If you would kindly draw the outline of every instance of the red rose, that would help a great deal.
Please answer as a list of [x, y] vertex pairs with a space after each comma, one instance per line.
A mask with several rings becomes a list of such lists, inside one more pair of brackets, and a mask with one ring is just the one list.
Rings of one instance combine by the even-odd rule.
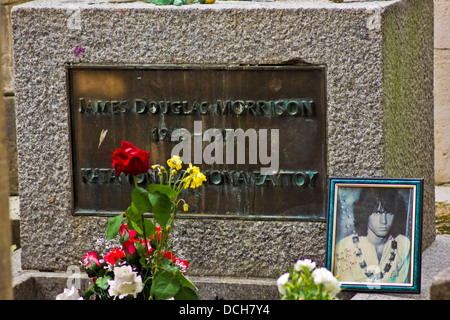
[[115, 170], [116, 176], [119, 176], [122, 171], [126, 174], [135, 175], [148, 172], [150, 168], [149, 157], [149, 152], [139, 149], [130, 143], [125, 141], [121, 142], [122, 147], [115, 150], [112, 156], [112, 165]]
[[115, 248], [112, 250], [104, 256], [104, 260], [109, 264], [114, 265], [116, 262], [116, 260], [119, 261], [124, 257], [125, 257], [125, 252], [122, 250], [118, 248]]
[[129, 238], [134, 238], [136, 236], [137, 232], [137, 231], [129, 229], [126, 224], [122, 224], [119, 229], [122, 237], [124, 237], [126, 233], [127, 232], [128, 232]]
[[83, 257], [83, 261], [85, 265], [87, 268], [91, 267], [91, 264], [95, 264], [100, 267], [101, 265], [98, 258], [97, 253], [94, 251], [93, 251], [86, 253]]

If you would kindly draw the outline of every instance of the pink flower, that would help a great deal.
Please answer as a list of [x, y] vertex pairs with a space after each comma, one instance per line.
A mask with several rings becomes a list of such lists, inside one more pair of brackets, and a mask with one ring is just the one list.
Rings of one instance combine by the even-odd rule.
[[87, 268], [91, 267], [92, 262], [94, 264], [95, 264], [100, 267], [101, 265], [98, 258], [97, 253], [94, 251], [93, 251], [86, 253], [83, 257], [83, 262]]
[[176, 267], [177, 267], [184, 273], [186, 273], [187, 269], [188, 269], [189, 265], [188, 261], [183, 260], [175, 257], [173, 253], [169, 251], [165, 251], [164, 253], [164, 257], [172, 261]]
[[137, 232], [137, 231], [129, 229], [126, 224], [122, 224], [119, 229], [122, 237], [124, 237], [127, 231], [130, 238], [134, 238], [136, 236]]
[[134, 243], [135, 242], [140, 240], [138, 240], [133, 238], [124, 242], [122, 246], [123, 246], [124, 251], [128, 253], [132, 256], [133, 256], [136, 251], [136, 249]]
[[114, 265], [116, 262], [116, 260], [119, 261], [124, 257], [125, 257], [125, 252], [119, 248], [116, 247], [104, 256], [104, 260], [109, 264]]
[[76, 46], [74, 50], [75, 55], [78, 55], [76, 56], [81, 57], [85, 52], [85, 48], [84, 48], [81, 46]]
[[174, 259], [175, 266], [179, 268], [182, 272], [182, 273], [186, 273], [187, 270], [189, 265], [188, 263], [189, 262], [181, 259], [175, 258]]

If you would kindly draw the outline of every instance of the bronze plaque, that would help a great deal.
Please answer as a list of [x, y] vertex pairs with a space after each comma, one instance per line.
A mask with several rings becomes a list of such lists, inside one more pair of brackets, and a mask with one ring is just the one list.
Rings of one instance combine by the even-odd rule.
[[[188, 190], [182, 197], [188, 202], [190, 211], [180, 217], [216, 217], [259, 218], [323, 220], [325, 216], [326, 180], [325, 109], [325, 68], [317, 66], [257, 66], [253, 67], [176, 65], [129, 66], [77, 65], [67, 67], [70, 114], [74, 214], [92, 215], [113, 214], [126, 210], [130, 203], [130, 194], [133, 184], [131, 179], [123, 174], [116, 178], [111, 159], [114, 149], [120, 148], [122, 140], [130, 142], [139, 148], [150, 152], [150, 164], [164, 164], [174, 153], [183, 156], [184, 160], [200, 167], [208, 181], [200, 188]], [[138, 177], [141, 186], [159, 182], [157, 175], [151, 171]]]

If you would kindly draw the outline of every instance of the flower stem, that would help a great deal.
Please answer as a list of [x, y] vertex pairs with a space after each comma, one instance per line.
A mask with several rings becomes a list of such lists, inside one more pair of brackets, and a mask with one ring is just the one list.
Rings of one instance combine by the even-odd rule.
[[[146, 248], [147, 252], [149, 252], [149, 249], [147, 241], [145, 226], [144, 214], [143, 213], [141, 219], [143, 234], [144, 241]], [[138, 188], [138, 185], [137, 180], [135, 175], [133, 175], [133, 179], [135, 188]]]

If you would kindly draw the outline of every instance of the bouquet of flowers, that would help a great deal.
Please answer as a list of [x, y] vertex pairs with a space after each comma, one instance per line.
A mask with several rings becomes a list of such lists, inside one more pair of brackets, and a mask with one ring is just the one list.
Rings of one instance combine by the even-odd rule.
[[[121, 148], [115, 150], [112, 156], [113, 165], [117, 176], [123, 172], [134, 177], [134, 187], [131, 194], [131, 204], [124, 213], [108, 219], [107, 228], [107, 241], [119, 236], [119, 245], [101, 256], [95, 251], [87, 252], [82, 259], [88, 276], [93, 279], [93, 283], [81, 297], [88, 300], [93, 294], [96, 298], [105, 300], [114, 299], [153, 299], [162, 300], [174, 298], [186, 300], [197, 299], [198, 288], [185, 276], [189, 265], [187, 261], [178, 258], [170, 251], [170, 233], [173, 228], [176, 215], [180, 206], [187, 212], [188, 204], [182, 199], [178, 199], [180, 193], [183, 189], [200, 187], [206, 178], [200, 169], [190, 164], [186, 169], [182, 171], [182, 162], [178, 156], [174, 156], [167, 161], [168, 169], [161, 165], [153, 165], [151, 169], [156, 170], [160, 180], [160, 184], [151, 184], [145, 189], [137, 185], [136, 175], [150, 171], [149, 153], [137, 148], [129, 142], [122, 141]], [[143, 216], [150, 210], [153, 214], [153, 219]]]
[[289, 269], [289, 272], [282, 274], [277, 281], [277, 286], [282, 300], [333, 300], [340, 291], [340, 282], [334, 277], [330, 271], [325, 268], [316, 268], [316, 263], [308, 259], [299, 260], [295, 263], [293, 271]]

